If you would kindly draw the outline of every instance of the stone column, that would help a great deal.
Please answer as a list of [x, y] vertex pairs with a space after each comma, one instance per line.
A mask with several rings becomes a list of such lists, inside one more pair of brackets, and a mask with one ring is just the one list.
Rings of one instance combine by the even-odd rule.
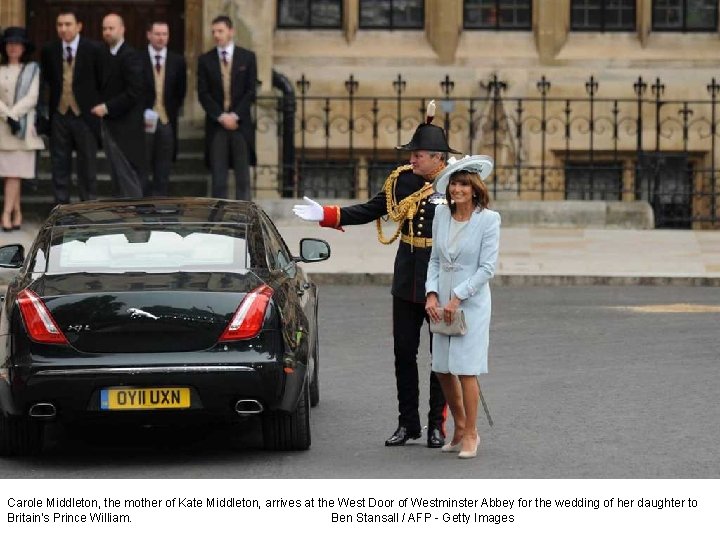
[[271, 73], [273, 65], [273, 38], [275, 26], [275, 16], [276, 2], [249, 0], [235, 0], [227, 3], [234, 4], [234, 9], [229, 14], [235, 25], [235, 40], [237, 45], [253, 50], [256, 54], [258, 65], [258, 79], [262, 81], [262, 92], [269, 92], [272, 87], [272, 80]]
[[652, 0], [638, 0], [636, 6], [636, 26], [639, 40], [642, 47], [646, 47], [652, 26]]
[[0, 3], [0, 27], [4, 28], [8, 26], [25, 26], [25, 2], [22, 0], [2, 0]]
[[185, 5], [185, 58], [187, 63], [188, 89], [181, 120], [183, 124], [182, 133], [189, 127], [196, 129], [202, 129], [204, 116], [197, 97], [197, 59], [204, 51], [204, 45], [203, 40], [205, 21], [203, 14], [203, 5], [202, 0], [186, 0]]
[[533, 2], [533, 27], [539, 58], [541, 64], [551, 64], [567, 40], [570, 23], [570, 0], [556, 0], [552, 2]]
[[359, 0], [344, 0], [343, 9], [343, 29], [347, 43], [351, 43], [354, 41], [359, 25]]
[[454, 63], [462, 26], [462, 0], [427, 0], [425, 6], [425, 29], [427, 38], [436, 53], [441, 64], [446, 65]]

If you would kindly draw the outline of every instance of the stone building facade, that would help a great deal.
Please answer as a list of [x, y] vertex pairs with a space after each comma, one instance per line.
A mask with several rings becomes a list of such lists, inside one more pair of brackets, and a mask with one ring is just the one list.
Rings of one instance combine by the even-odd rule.
[[[209, 21], [217, 14], [227, 14], [236, 22], [236, 42], [257, 52], [260, 83], [257, 112], [259, 160], [257, 187], [267, 196], [279, 196], [278, 179], [283, 167], [293, 168], [294, 181], [285, 195], [364, 197], [376, 188], [386, 166], [403, 157], [392, 150], [397, 143], [409, 139], [429, 98], [439, 103], [437, 122], [448, 127], [451, 145], [467, 153], [493, 153], [498, 165], [491, 183], [497, 198], [630, 200], [655, 197], [656, 211], [686, 212], [679, 226], [718, 227], [720, 145], [716, 141], [715, 99], [720, 99], [720, 64], [718, 22], [718, 0], [387, 0], [383, 9], [369, 10], [362, 0], [184, 0], [184, 44], [194, 90], [195, 58], [212, 46]], [[279, 89], [273, 86], [273, 70], [282, 75], [296, 93], [294, 163], [283, 165]], [[29, 0], [0, 0], [0, 25], [26, 24]], [[188, 132], [201, 127], [202, 113], [194, 91], [189, 92], [183, 123]], [[350, 171], [339, 190], [332, 177], [344, 166]], [[337, 169], [321, 170], [330, 161]]]

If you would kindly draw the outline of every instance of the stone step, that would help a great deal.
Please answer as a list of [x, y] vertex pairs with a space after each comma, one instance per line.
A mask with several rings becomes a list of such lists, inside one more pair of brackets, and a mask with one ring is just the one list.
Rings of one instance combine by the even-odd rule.
[[[49, 173], [40, 173], [37, 180], [23, 182], [22, 205], [23, 213], [30, 219], [37, 221], [43, 221], [55, 205], [55, 200], [53, 192], [51, 178]], [[201, 176], [193, 174], [171, 174], [169, 186], [169, 196], [204, 197], [209, 195], [209, 176]], [[112, 183], [109, 174], [99, 174], [97, 187], [98, 197], [109, 198], [113, 196]], [[71, 202], [78, 202], [79, 198], [77, 194], [77, 180], [73, 175], [73, 186], [71, 190]]]
[[[177, 160], [172, 165], [171, 174], [193, 174], [202, 175], [207, 174], [208, 170], [205, 165], [203, 152], [179, 152]], [[39, 174], [45, 173], [49, 176], [51, 169], [51, 162], [49, 152], [43, 150], [40, 154], [37, 166]], [[97, 165], [99, 174], [109, 174], [109, 164], [103, 151], [97, 152]], [[73, 172], [75, 169], [75, 159], [73, 159]]]
[[[47, 181], [40, 184], [44, 186], [36, 190], [29, 189], [25, 187], [22, 194], [22, 210], [26, 219], [37, 222], [43, 221], [55, 205], [55, 200], [48, 177]], [[195, 197], [208, 197], [208, 181], [197, 177], [189, 178], [183, 178], [171, 177], [169, 189], [169, 196]], [[97, 186], [99, 198], [113, 198], [113, 192], [110, 179], [99, 177]], [[71, 189], [71, 202], [80, 202], [76, 188]]]
[[179, 153], [189, 152], [190, 153], [197, 153], [202, 156], [205, 150], [205, 138], [180, 138], [178, 142], [178, 149]]
[[[205, 196], [210, 177], [209, 175], [189, 174], [176, 174], [171, 172], [169, 187], [171, 196]], [[50, 172], [39, 172], [37, 180], [30, 182], [26, 182], [23, 186], [23, 194], [52, 197], [53, 191]], [[112, 185], [110, 175], [106, 173], [98, 175], [97, 179], [98, 181], [97, 188], [99, 196], [112, 196]], [[77, 180], [73, 174], [73, 185], [77, 186]]]
[[[204, 163], [204, 138], [180, 139], [178, 157], [171, 169], [169, 191], [170, 196], [204, 197], [209, 195], [210, 174]], [[51, 166], [49, 150], [40, 151], [38, 163], [38, 175], [35, 180], [23, 182], [22, 206], [25, 219], [43, 221], [55, 205], [51, 177]], [[104, 198], [113, 196], [109, 164], [104, 152], [100, 150], [97, 154], [98, 182], [98, 196]], [[73, 164], [73, 187], [71, 191], [71, 202], [78, 201], [76, 185], [75, 164]]]

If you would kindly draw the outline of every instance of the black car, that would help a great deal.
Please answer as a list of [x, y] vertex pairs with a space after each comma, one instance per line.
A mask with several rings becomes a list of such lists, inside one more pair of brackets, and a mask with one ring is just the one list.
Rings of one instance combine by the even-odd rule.
[[310, 407], [319, 401], [318, 361], [317, 288], [296, 263], [327, 260], [331, 249], [324, 240], [301, 239], [299, 257], [292, 256], [274, 224], [259, 206], [251, 202], [199, 198], [98, 201], [58, 206], [41, 227], [27, 257], [19, 244], [0, 247], [0, 267], [20, 269], [4, 296], [0, 332], [0, 455], [35, 453], [42, 448], [45, 422], [82, 423], [121, 421], [142, 424], [200, 421], [233, 421], [261, 414], [265, 448], [299, 450], [310, 447]]

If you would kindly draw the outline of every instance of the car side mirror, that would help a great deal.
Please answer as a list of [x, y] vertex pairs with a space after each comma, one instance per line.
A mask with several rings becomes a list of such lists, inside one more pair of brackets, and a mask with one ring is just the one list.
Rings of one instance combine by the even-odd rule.
[[300, 255], [299, 260], [303, 262], [319, 262], [328, 259], [330, 255], [330, 246], [326, 241], [318, 239], [304, 238], [300, 240]]
[[11, 244], [0, 247], [0, 268], [10, 268], [15, 269], [19, 268], [23, 265], [25, 257], [25, 249], [23, 245], [19, 244]]

